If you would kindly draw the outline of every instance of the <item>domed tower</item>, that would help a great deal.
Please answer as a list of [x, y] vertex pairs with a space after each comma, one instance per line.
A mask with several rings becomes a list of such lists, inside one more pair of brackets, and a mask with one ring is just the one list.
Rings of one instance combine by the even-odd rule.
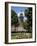
[[20, 12], [18, 13], [18, 17], [19, 23], [20, 23], [24, 21], [24, 23], [27, 19], [27, 17], [26, 17], [24, 12]]
[[19, 21], [20, 22], [22, 22], [24, 17], [24, 12], [20, 12], [18, 13]]

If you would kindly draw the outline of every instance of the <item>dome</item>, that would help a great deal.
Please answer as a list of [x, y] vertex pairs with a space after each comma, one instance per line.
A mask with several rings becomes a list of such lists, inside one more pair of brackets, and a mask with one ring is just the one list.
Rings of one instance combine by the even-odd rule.
[[21, 15], [25, 16], [24, 13], [25, 12], [19, 12], [18, 15], [18, 17]]

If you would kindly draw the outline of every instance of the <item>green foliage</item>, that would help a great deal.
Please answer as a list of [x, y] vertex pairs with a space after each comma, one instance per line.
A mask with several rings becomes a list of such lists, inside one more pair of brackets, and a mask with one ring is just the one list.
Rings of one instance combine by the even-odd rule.
[[11, 39], [25, 39], [32, 38], [32, 33], [28, 33], [22, 32], [23, 33], [19, 32], [21, 33], [17, 32], [19, 33], [15, 32], [17, 33], [11, 33]]
[[28, 28], [28, 32], [32, 32], [32, 8], [27, 8], [29, 9], [25, 10], [25, 15], [27, 18], [27, 25], [28, 23], [27, 27], [28, 26], [27, 30]]
[[29, 28], [28, 27], [28, 23], [27, 22], [23, 22], [22, 25], [24, 28], [25, 29]]
[[18, 22], [18, 17], [15, 11], [11, 10], [11, 25], [17, 26], [16, 25]]

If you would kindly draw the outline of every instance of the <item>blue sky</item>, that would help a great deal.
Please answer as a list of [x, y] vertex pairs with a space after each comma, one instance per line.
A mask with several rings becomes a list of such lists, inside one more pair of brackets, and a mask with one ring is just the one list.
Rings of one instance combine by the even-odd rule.
[[20, 12], [26, 11], [24, 10], [28, 8], [24, 7], [23, 7], [11, 6], [11, 10], [13, 10], [18, 14]]

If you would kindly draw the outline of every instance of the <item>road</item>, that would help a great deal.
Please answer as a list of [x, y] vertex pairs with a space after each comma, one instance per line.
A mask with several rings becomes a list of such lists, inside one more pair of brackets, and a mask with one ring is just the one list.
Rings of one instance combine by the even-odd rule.
[[16, 27], [12, 26], [11, 29], [11, 31], [15, 31], [15, 27], [16, 29], [16, 31], [28, 31], [21, 26]]

